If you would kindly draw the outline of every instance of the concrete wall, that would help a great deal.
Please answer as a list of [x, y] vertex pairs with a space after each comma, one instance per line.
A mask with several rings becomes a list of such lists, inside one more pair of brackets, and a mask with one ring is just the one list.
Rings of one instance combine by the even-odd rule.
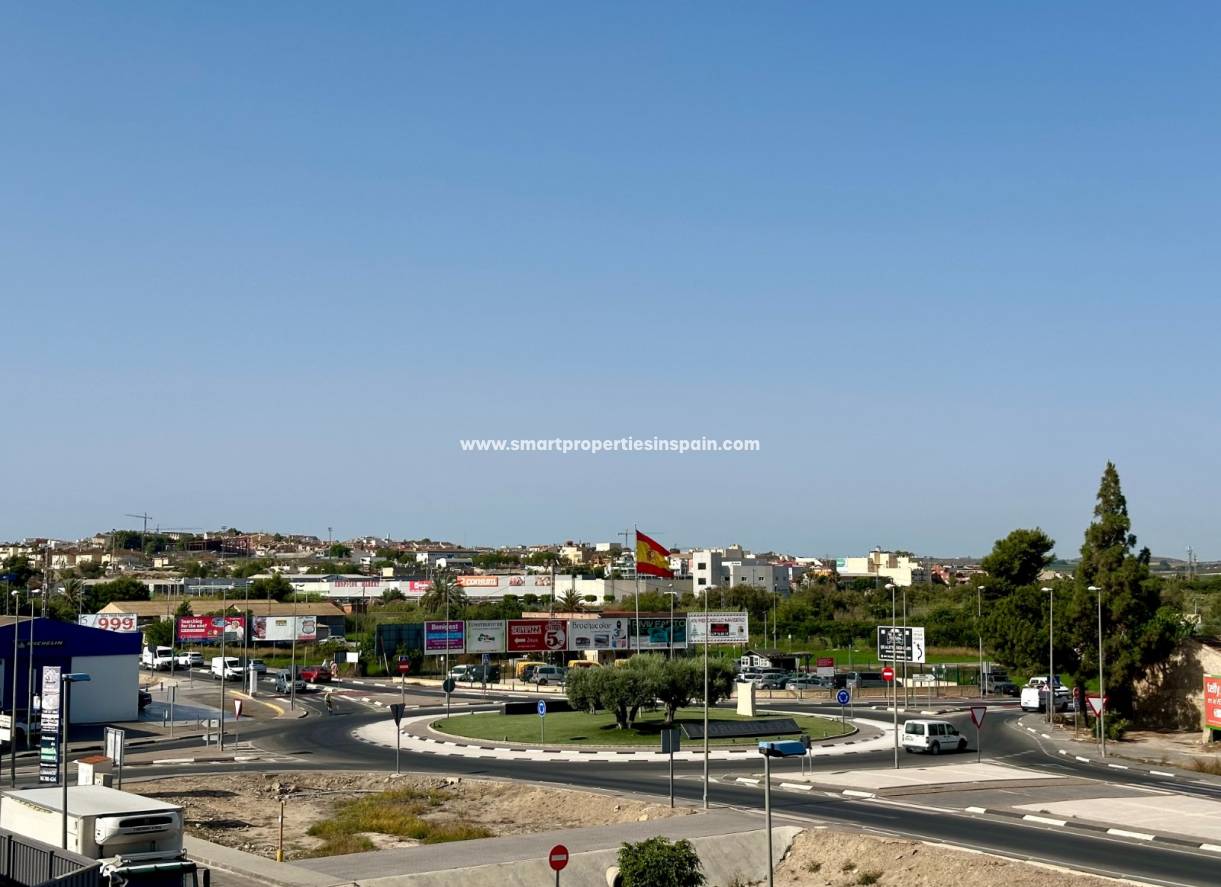
[[88, 673], [92, 681], [73, 685], [71, 701], [71, 721], [75, 724], [133, 721], [138, 719], [139, 656], [110, 655], [106, 656], [73, 656], [72, 671]]

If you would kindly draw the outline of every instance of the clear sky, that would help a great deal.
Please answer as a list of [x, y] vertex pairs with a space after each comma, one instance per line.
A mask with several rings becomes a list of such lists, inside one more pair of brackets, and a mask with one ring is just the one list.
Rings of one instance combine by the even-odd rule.
[[[161, 527], [239, 526], [342, 536], [371, 533], [491, 544], [613, 537], [634, 523], [671, 545], [740, 544], [812, 554], [858, 554], [875, 545], [942, 554], [982, 552], [1013, 527], [1041, 525], [1075, 555], [1106, 459], [1117, 461], [1140, 540], [1162, 555], [1221, 557], [1218, 385], [1221, 6], [1201, 3], [799, 3], [7, 4], [0, 29], [0, 284], [3, 331], [0, 538], [78, 534], [136, 523], [122, 515], [147, 509]], [[758, 437], [759, 454], [462, 454], [459, 437], [620, 437]]]

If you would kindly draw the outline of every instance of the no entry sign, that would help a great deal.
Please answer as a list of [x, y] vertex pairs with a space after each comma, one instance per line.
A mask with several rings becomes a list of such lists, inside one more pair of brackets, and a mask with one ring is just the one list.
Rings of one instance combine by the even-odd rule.
[[561, 844], [557, 844], [550, 850], [548, 859], [550, 867], [557, 873], [562, 870], [567, 866], [569, 859], [569, 852], [565, 845]]
[[892, 667], [886, 666], [882, 671], [882, 676], [883, 680], [889, 682], [894, 680], [894, 671]]

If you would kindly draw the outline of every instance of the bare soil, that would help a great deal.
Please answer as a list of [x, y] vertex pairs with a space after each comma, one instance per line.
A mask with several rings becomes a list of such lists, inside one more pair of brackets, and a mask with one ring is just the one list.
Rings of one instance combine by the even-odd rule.
[[808, 830], [799, 835], [774, 876], [776, 887], [855, 887], [872, 884], [876, 887], [945, 887], [949, 885], [969, 885], [973, 887], [1115, 887], [1116, 881], [1068, 872], [1059, 869], [901, 839], [866, 836], [827, 830]]
[[[451, 797], [426, 816], [431, 819], [466, 822], [481, 826], [497, 836], [541, 832], [562, 828], [642, 821], [689, 813], [691, 809], [675, 808], [586, 791], [531, 787], [489, 780], [405, 774], [397, 777], [383, 773], [335, 773], [292, 772], [280, 774], [250, 774], [187, 776], [128, 783], [130, 791], [184, 805], [188, 833], [209, 841], [274, 859], [282, 799], [284, 803], [284, 846], [286, 859], [300, 858], [316, 850], [323, 842], [305, 833], [313, 823], [328, 819], [336, 803], [395, 788], [442, 789]], [[410, 846], [416, 842], [386, 835], [367, 834], [377, 849]]]

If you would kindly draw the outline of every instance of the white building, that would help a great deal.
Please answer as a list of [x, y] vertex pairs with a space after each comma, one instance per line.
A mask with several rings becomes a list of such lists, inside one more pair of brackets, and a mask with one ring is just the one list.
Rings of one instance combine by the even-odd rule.
[[780, 594], [788, 594], [794, 582], [798, 581], [805, 569], [800, 565], [786, 562], [781, 564], [771, 563], [748, 554], [738, 546], [724, 549], [695, 550], [690, 554], [689, 566], [693, 587], [697, 593], [706, 588], [730, 587], [740, 585], [750, 585]]
[[914, 583], [927, 581], [927, 572], [922, 564], [912, 557], [874, 549], [865, 557], [848, 557], [836, 559], [836, 569], [839, 577], [848, 579], [859, 578], [876, 578], [879, 583], [889, 582], [901, 587], [908, 587]]

